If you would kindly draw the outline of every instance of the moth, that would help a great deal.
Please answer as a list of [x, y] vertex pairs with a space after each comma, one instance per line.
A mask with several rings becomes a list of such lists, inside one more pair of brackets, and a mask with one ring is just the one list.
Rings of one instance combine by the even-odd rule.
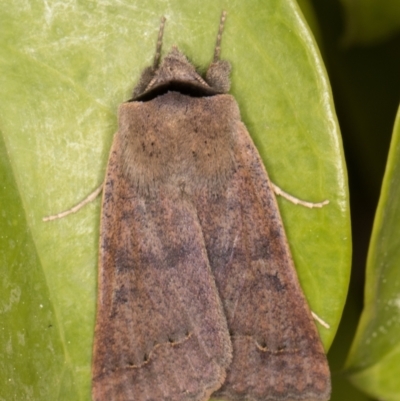
[[176, 46], [161, 60], [162, 39], [165, 19], [161, 23], [154, 64], [144, 70], [130, 100], [120, 106], [118, 114], [119, 127], [113, 141], [104, 185], [100, 239], [97, 314], [94, 341], [92, 373], [92, 396], [95, 401], [205, 401], [211, 398], [250, 401], [279, 400], [326, 401], [330, 396], [330, 375], [326, 357], [311, 314], [297, 277], [271, 182], [259, 155], [241, 118], [237, 102], [228, 92], [230, 87], [230, 63], [220, 59], [220, 44], [226, 13], [221, 18], [213, 61], [203, 78]]

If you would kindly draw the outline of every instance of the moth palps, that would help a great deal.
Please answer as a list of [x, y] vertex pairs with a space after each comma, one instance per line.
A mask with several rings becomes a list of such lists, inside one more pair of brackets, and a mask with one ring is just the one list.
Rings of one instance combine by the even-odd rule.
[[305, 298], [300, 287], [283, 228], [273, 189], [259, 155], [240, 116], [235, 98], [228, 94], [230, 64], [219, 59], [221, 35], [225, 16], [223, 12], [213, 61], [204, 78], [175, 46], [160, 63], [164, 18], [161, 25], [154, 65], [144, 71], [131, 100], [119, 107], [119, 128], [112, 145], [104, 186], [100, 244], [97, 315], [94, 345], [92, 391], [94, 401], [206, 401], [210, 396], [231, 400], [328, 400], [330, 392], [330, 376], [325, 354]]

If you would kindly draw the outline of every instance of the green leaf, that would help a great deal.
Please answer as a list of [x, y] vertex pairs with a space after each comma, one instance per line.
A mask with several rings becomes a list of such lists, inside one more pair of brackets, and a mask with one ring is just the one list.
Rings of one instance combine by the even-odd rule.
[[[0, 16], [2, 31], [0, 38], [0, 123], [9, 164], [2, 167], [11, 184], [2, 189], [4, 200], [2, 210], [8, 221], [21, 220], [20, 229], [3, 223], [1, 236], [20, 244], [18, 248], [3, 247], [1, 269], [12, 275], [11, 267], [17, 253], [20, 274], [11, 276], [33, 310], [37, 307], [36, 292], [40, 292], [40, 303], [49, 315], [22, 312], [16, 307], [4, 312], [4, 321], [18, 321], [32, 337], [29, 349], [38, 346], [30, 354], [16, 352], [0, 368], [0, 379], [9, 386], [0, 386], [0, 399], [13, 399], [15, 393], [26, 391], [19, 399], [44, 400], [90, 400], [90, 369], [95, 313], [98, 234], [99, 230], [100, 199], [73, 215], [48, 223], [41, 221], [44, 216], [62, 211], [77, 203], [102, 182], [112, 138], [117, 126], [117, 106], [129, 97], [142, 69], [152, 63], [161, 14], [167, 17], [164, 39], [164, 53], [175, 43], [197, 65], [205, 67], [211, 62], [221, 10], [226, 8], [228, 15], [222, 45], [222, 57], [233, 63], [232, 92], [239, 104], [243, 120], [256, 143], [274, 183], [295, 196], [311, 201], [329, 199], [330, 204], [322, 209], [310, 210], [279, 199], [282, 215], [300, 280], [313, 311], [332, 326], [329, 330], [318, 325], [326, 350], [333, 340], [345, 300], [349, 276], [350, 238], [346, 173], [340, 137], [327, 76], [318, 51], [296, 3], [290, 0], [252, 1], [247, 2], [214, 0], [207, 3], [188, 0], [107, 3], [87, 1], [69, 3], [32, 1], [28, 4], [8, 0]], [[1, 347], [6, 350], [8, 338], [17, 339], [20, 331], [14, 324], [6, 324], [2, 330]], [[5, 279], [0, 295], [5, 306], [11, 292]], [[20, 207], [7, 198], [11, 185]], [[35, 359], [36, 369], [27, 369], [28, 358]], [[53, 329], [45, 334], [49, 323]]]
[[346, 368], [350, 373], [351, 382], [369, 394], [380, 399], [396, 401], [400, 400], [400, 384], [398, 380], [400, 372], [400, 341], [399, 337], [400, 321], [400, 278], [399, 274], [400, 256], [400, 244], [399, 237], [400, 215], [400, 109], [399, 109], [394, 128], [386, 169], [375, 219], [368, 256], [364, 302], [364, 308], [354, 341], [346, 363]]
[[[65, 356], [56, 314], [50, 298], [49, 288], [37, 252], [34, 239], [25, 215], [25, 211], [2, 136], [0, 136], [0, 180], [1, 184], [0, 209], [0, 225], [1, 229], [0, 242], [1, 289], [0, 294], [0, 313], [1, 319], [0, 342], [1, 349], [0, 370], [1, 384], [0, 400], [45, 400], [58, 393], [62, 382], [71, 372], [72, 366], [65, 362]], [[67, 390], [72, 400], [76, 395], [76, 388], [72, 387]]]
[[341, 0], [344, 9], [346, 22], [346, 28], [343, 40], [346, 45], [360, 44], [364, 45], [373, 44], [386, 39], [398, 32], [400, 28], [400, 3], [395, 0]]

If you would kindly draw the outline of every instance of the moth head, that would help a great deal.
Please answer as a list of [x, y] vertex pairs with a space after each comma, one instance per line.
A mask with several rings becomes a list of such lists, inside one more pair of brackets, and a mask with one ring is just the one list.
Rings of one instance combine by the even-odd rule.
[[178, 82], [189, 85], [197, 85], [201, 87], [211, 88], [196, 71], [195, 67], [190, 63], [183, 53], [179, 51], [175, 45], [163, 60], [160, 66], [157, 70], [154, 77], [146, 89], [150, 89], [153, 87], [163, 85], [166, 83], [174, 82]]
[[221, 37], [227, 12], [223, 11], [221, 18], [214, 55], [214, 60], [209, 66], [204, 79], [200, 75], [182, 52], [181, 53], [175, 45], [160, 63], [163, 32], [166, 19], [162, 16], [154, 61], [153, 66], [147, 68], [143, 71], [139, 82], [135, 87], [131, 101], [143, 101], [150, 100], [167, 92], [172, 91], [195, 97], [212, 96], [228, 92], [230, 88], [230, 81], [229, 76], [231, 68], [230, 63], [224, 60], [220, 60], [220, 51]]
[[132, 100], [149, 100], [153, 98], [169, 91], [174, 91], [193, 96], [210, 96], [222, 93], [218, 88], [215, 88], [207, 83], [196, 70], [194, 66], [190, 63], [186, 57], [175, 45], [167, 55], [166, 55], [157, 69], [149, 68], [143, 71], [140, 81], [134, 91]]

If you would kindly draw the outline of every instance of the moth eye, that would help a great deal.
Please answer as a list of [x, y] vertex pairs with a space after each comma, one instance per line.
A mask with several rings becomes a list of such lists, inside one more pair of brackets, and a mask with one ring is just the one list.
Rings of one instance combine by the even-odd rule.
[[173, 344], [174, 342], [174, 340], [170, 338], [168, 338], [169, 343]]
[[145, 353], [143, 358], [144, 362], [147, 362], [148, 360], [148, 355], [146, 354]]

